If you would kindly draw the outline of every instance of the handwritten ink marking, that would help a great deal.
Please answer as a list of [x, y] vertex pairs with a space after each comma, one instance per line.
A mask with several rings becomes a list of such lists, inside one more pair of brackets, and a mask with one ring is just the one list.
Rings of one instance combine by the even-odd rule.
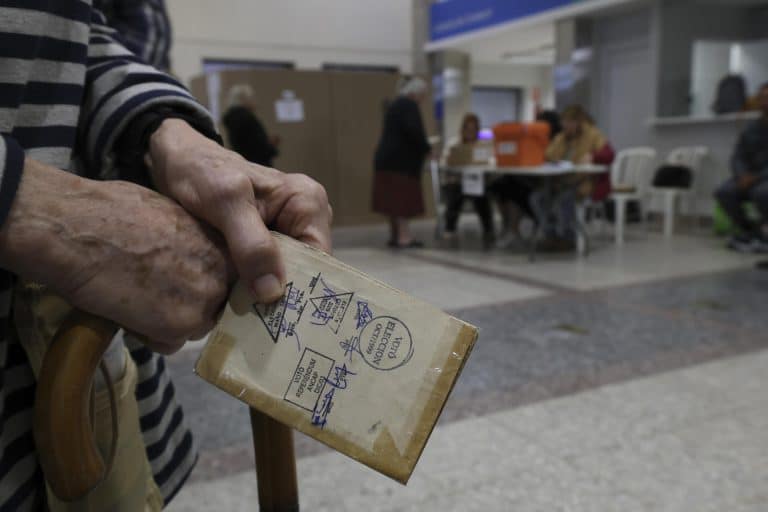
[[344, 356], [349, 359], [350, 362], [353, 362], [353, 358], [354, 354], [360, 354], [360, 339], [357, 335], [339, 343], [342, 350], [344, 350]]
[[322, 398], [322, 403], [319, 399], [312, 414], [312, 425], [320, 427], [322, 429], [326, 426], [329, 415], [333, 408], [334, 403], [333, 400], [337, 390], [341, 391], [348, 388], [348, 377], [357, 374], [347, 369], [346, 364], [340, 366], [335, 366], [334, 371], [334, 375], [332, 379], [326, 378], [326, 382], [331, 388], [326, 392]]
[[373, 314], [369, 307], [368, 303], [365, 301], [357, 301], [357, 312], [355, 316], [356, 323], [356, 327], [358, 330], [362, 328], [373, 319]]
[[296, 322], [298, 325], [301, 321], [301, 319], [306, 308], [307, 303], [305, 302], [300, 308], [298, 311], [298, 314]]
[[333, 399], [336, 389], [332, 387], [323, 397], [322, 405], [318, 402], [319, 408], [317, 405], [313, 412], [311, 421], [312, 425], [323, 429], [327, 423], [327, 418], [331, 411], [333, 406]]
[[326, 297], [330, 297], [335, 296], [337, 292], [329, 287], [322, 278], [318, 276], [319, 278], [320, 283], [323, 287], [323, 296]]
[[285, 337], [294, 337], [297, 343], [297, 348], [300, 353], [301, 351], [301, 343], [297, 332], [296, 331], [297, 323], [292, 322], [288, 323], [284, 318], [280, 328], [280, 333], [285, 335]]
[[291, 287], [288, 292], [286, 299], [286, 309], [294, 311], [300, 310], [299, 309], [304, 297], [304, 292], [298, 289]]
[[347, 376], [356, 376], [356, 373], [351, 371], [347, 368], [345, 363], [340, 366], [336, 366], [334, 369], [334, 375], [333, 380], [327, 380], [328, 384], [337, 389], [343, 390], [347, 389], [348, 385]]
[[326, 325], [330, 321], [331, 317], [327, 312], [323, 311], [316, 307], [311, 316], [312, 318], [311, 323], [314, 325]]
[[343, 320], [354, 296], [354, 292], [337, 292], [331, 289], [321, 278], [320, 281], [324, 289], [323, 295], [315, 297], [310, 297], [309, 302], [313, 307], [311, 323], [314, 325], [328, 326], [334, 333], [338, 334]]

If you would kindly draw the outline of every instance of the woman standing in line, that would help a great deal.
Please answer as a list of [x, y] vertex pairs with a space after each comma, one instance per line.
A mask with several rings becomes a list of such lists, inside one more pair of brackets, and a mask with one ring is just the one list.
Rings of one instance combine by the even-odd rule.
[[389, 217], [390, 227], [390, 237], [388, 245], [394, 248], [408, 248], [421, 247], [423, 244], [412, 237], [408, 223], [411, 218], [422, 215], [424, 211], [421, 176], [424, 163], [430, 151], [430, 147], [423, 124], [419, 106], [426, 96], [428, 86], [421, 78], [409, 78], [399, 88], [399, 96], [389, 107], [385, 115], [383, 132], [375, 154], [373, 190], [373, 211]]
[[278, 155], [279, 138], [275, 136], [269, 137], [262, 123], [256, 115], [255, 93], [249, 85], [241, 84], [233, 86], [229, 93], [229, 107], [223, 118], [223, 123], [226, 129], [230, 145], [234, 151], [238, 153], [250, 162], [267, 167], [272, 167], [274, 158]]

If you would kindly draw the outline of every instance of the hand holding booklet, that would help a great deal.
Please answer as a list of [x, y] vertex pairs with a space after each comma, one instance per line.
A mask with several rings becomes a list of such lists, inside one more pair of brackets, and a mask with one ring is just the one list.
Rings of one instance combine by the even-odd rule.
[[410, 476], [476, 340], [477, 329], [425, 303], [376, 280], [322, 252], [276, 233], [289, 278], [283, 298], [271, 305], [254, 304], [244, 286], [237, 284], [222, 316], [196, 366], [196, 372], [206, 380], [254, 408], [405, 484]]

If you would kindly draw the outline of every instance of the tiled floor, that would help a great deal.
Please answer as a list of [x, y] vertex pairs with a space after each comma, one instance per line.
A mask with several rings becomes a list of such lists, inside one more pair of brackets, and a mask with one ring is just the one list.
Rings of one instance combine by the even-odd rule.
[[[726, 251], [720, 240], [686, 235], [664, 240], [657, 235], [635, 232], [622, 250], [602, 239], [589, 258], [543, 257], [531, 265], [523, 254], [479, 251], [471, 226], [467, 250], [449, 251], [431, 248], [412, 253], [397, 253], [378, 246], [384, 235], [382, 229], [342, 230], [336, 233], [337, 257], [381, 279], [429, 301], [481, 327], [481, 337], [408, 487], [400, 486], [302, 436], [296, 436], [302, 511], [585, 511], [671, 511], [765, 512], [768, 506], [768, 334], [765, 328], [768, 273], [752, 269], [755, 259]], [[201, 448], [201, 459], [189, 483], [168, 509], [173, 512], [205, 510], [249, 511], [258, 509], [248, 417], [244, 407], [201, 381], [189, 372], [200, 345], [171, 358], [169, 365]], [[425, 224], [416, 227], [425, 237], [431, 228]]]

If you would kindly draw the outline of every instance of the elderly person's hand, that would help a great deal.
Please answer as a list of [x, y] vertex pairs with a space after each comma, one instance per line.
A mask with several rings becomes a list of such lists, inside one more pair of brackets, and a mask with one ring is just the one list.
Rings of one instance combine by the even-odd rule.
[[285, 269], [277, 246], [268, 229], [273, 229], [328, 252], [331, 248], [330, 228], [332, 213], [325, 190], [321, 185], [304, 175], [288, 174], [250, 163], [237, 154], [202, 136], [185, 122], [177, 119], [167, 119], [152, 136], [147, 161], [156, 186], [160, 192], [177, 201], [186, 211], [215, 228], [223, 235], [240, 277], [249, 285], [255, 299], [262, 302], [271, 302], [283, 295], [285, 283]]
[[111, 320], [128, 329], [147, 337], [150, 348], [160, 353], [171, 353], [179, 349], [187, 340], [201, 337], [211, 329], [226, 299], [229, 287], [236, 277], [221, 236], [199, 222], [173, 201], [153, 191], [126, 182], [100, 182], [84, 179], [27, 158], [21, 183], [8, 217], [0, 230], [0, 266], [29, 280], [47, 285], [76, 307]]

